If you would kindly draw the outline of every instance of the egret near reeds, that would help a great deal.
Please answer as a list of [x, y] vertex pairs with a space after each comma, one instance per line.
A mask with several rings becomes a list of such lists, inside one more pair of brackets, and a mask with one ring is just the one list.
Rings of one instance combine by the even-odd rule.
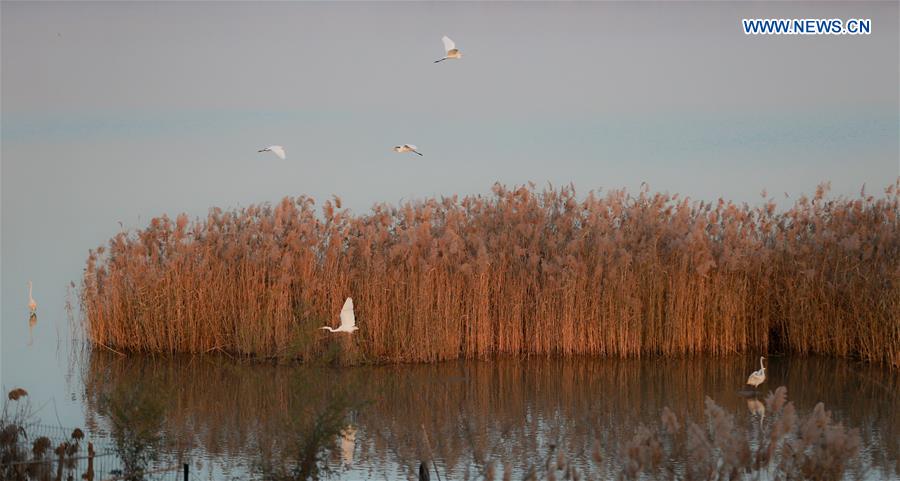
[[416, 145], [410, 144], [404, 144], [402, 145], [393, 147], [394, 151], [399, 153], [412, 152], [419, 155], [419, 156], [423, 156], [417, 149]]
[[344, 332], [351, 334], [358, 329], [355, 324], [355, 318], [352, 298], [348, 297], [345, 302], [340, 313], [340, 326], [336, 329], [332, 328], [329, 326], [323, 326], [319, 328], [327, 330], [331, 332]]
[[36, 313], [37, 304], [35, 300], [32, 296], [32, 281], [28, 280], [28, 292], [29, 300], [28, 305], [30, 312], [32, 315]]
[[259, 152], [271, 152], [284, 161], [286, 158], [286, 152], [283, 146], [277, 145], [272, 145], [258, 151]]
[[764, 382], [766, 378], [765, 372], [765, 368], [763, 364], [764, 357], [760, 357], [760, 370], [754, 372], [748, 377], [747, 384], [752, 386], [756, 388]]
[[462, 57], [462, 53], [455, 47], [455, 42], [448, 37], [443, 35], [442, 40], [446, 53], [445, 57], [438, 60], [434, 61], [434, 63], [438, 63], [448, 59], [459, 59]]

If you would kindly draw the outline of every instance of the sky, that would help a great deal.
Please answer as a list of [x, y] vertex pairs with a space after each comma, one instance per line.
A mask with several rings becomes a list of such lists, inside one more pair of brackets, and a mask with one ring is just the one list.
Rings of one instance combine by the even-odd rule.
[[[231, 208], [305, 194], [321, 202], [337, 194], [356, 212], [366, 212], [373, 203], [454, 194], [489, 193], [492, 183], [574, 184], [579, 191], [649, 187], [696, 198], [757, 202], [764, 188], [775, 198], [813, 192], [818, 183], [829, 180], [836, 195], [856, 195], [864, 183], [872, 193], [894, 182], [900, 174], [900, 43], [898, 2], [658, 2], [532, 3], [66, 2], [0, 2], [0, 216], [2, 384], [28, 376], [15, 359], [46, 363], [20, 342], [27, 331], [26, 280], [34, 279], [44, 339], [56, 340], [67, 282], [78, 281], [88, 250], [106, 241], [123, 226], [138, 227], [160, 213], [202, 215], [212, 206]], [[835, 18], [872, 18], [871, 36], [746, 36], [741, 29], [741, 18]], [[433, 64], [442, 55], [441, 36], [454, 38], [464, 58]], [[269, 144], [285, 145], [287, 161], [256, 151]], [[393, 153], [392, 145], [414, 143], [425, 156]]]

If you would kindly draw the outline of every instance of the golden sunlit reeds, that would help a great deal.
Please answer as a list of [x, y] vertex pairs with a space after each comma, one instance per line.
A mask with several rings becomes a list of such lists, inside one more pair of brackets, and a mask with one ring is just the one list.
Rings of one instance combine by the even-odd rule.
[[205, 219], [155, 217], [146, 229], [120, 233], [89, 255], [80, 295], [91, 342], [115, 351], [186, 352], [222, 351], [232, 355], [318, 359], [334, 344], [316, 328], [334, 320], [345, 297], [353, 296], [360, 330], [342, 349], [355, 349], [354, 360], [409, 362], [510, 355], [572, 355], [631, 356], [783, 351], [852, 357], [900, 366], [900, 181], [876, 197], [861, 192], [858, 198], [828, 198], [825, 184], [810, 198], [800, 197], [789, 210], [779, 211], [770, 199], [755, 207], [726, 201], [707, 203], [662, 193], [615, 191], [578, 198], [573, 187], [536, 191], [534, 186], [509, 189], [496, 183], [492, 195], [430, 199], [393, 206], [378, 204], [366, 215], [352, 215], [337, 199], [325, 202], [318, 216], [312, 199], [304, 197], [228, 212], [212, 208]]

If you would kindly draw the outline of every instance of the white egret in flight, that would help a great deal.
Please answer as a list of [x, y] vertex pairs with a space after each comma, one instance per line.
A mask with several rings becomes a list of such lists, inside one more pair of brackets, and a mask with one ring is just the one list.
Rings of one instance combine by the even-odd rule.
[[273, 153], [281, 159], [283, 160], [286, 159], [286, 152], [283, 146], [277, 145], [272, 145], [258, 151], [259, 152], [266, 152], [268, 151]]
[[412, 144], [402, 144], [404, 145], [392, 147], [394, 151], [399, 153], [412, 152], [420, 156], [424, 155], [417, 151], [417, 147]]
[[761, 369], [752, 373], [747, 380], [747, 384], [752, 386], [756, 388], [765, 381], [766, 377], [765, 372], [765, 368], [763, 364], [764, 357], [761, 357], [760, 360]]
[[331, 332], [344, 332], [351, 334], [358, 329], [355, 324], [355, 317], [353, 309], [353, 299], [348, 297], [345, 302], [340, 313], [340, 326], [336, 329], [326, 326], [319, 327], [321, 329], [325, 329]]
[[445, 57], [438, 60], [434, 61], [434, 63], [438, 63], [445, 60], [450, 59], [459, 59], [462, 57], [462, 53], [455, 47], [455, 42], [448, 37], [443, 35], [442, 39], [446, 53]]

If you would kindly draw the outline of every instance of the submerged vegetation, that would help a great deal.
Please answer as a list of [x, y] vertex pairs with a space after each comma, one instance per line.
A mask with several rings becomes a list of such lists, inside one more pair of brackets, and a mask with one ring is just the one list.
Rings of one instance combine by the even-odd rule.
[[[327, 356], [346, 363], [432, 361], [500, 355], [596, 355], [616, 357], [782, 351], [851, 357], [900, 367], [900, 181], [876, 197], [861, 192], [859, 198], [829, 198], [825, 184], [811, 197], [801, 197], [787, 210], [779, 210], [771, 199], [754, 206], [724, 201], [706, 203], [664, 193], [612, 191], [603, 196], [593, 192], [579, 198], [572, 187], [537, 191], [533, 186], [509, 189], [497, 183], [492, 195], [430, 199], [393, 206], [378, 204], [368, 214], [356, 215], [341, 207], [340, 198], [325, 202], [318, 216], [313, 199], [304, 197], [227, 212], [213, 208], [205, 219], [155, 217], [146, 229], [120, 233], [88, 256], [81, 293], [88, 337], [95, 344], [116, 351], [183, 352], [221, 351], [233, 355], [317, 360]], [[346, 296], [354, 297], [359, 332], [339, 341], [316, 328], [333, 323]]]

